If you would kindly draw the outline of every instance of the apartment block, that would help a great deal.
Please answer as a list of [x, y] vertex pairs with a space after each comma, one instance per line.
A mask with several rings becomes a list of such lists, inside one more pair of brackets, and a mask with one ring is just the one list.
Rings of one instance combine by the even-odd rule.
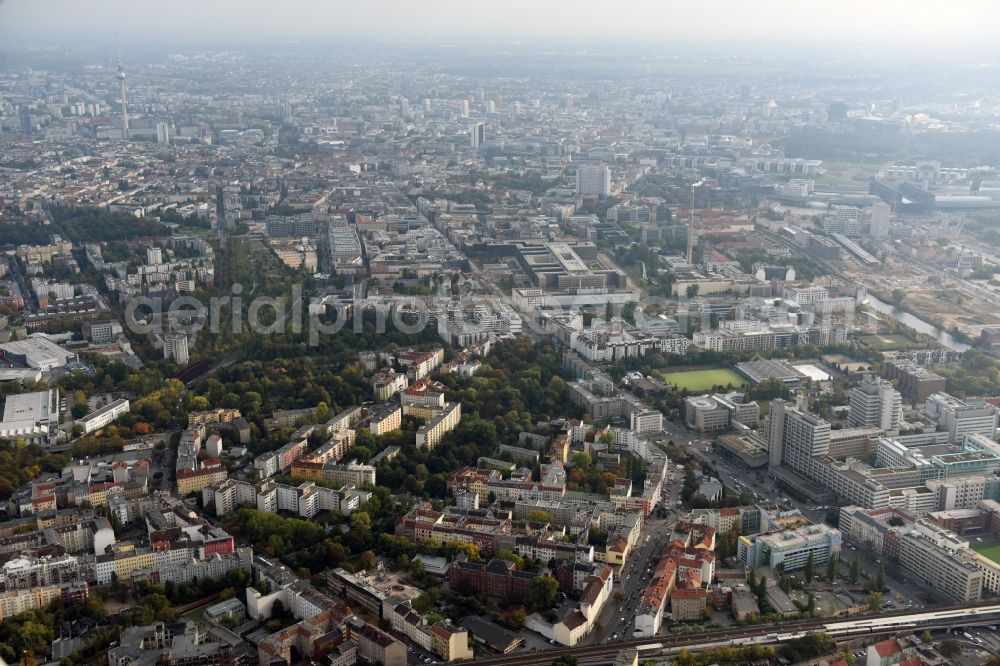
[[177, 491], [181, 496], [201, 491], [206, 487], [221, 483], [227, 478], [228, 472], [224, 466], [216, 461], [195, 469], [184, 469], [176, 471]]
[[401, 426], [401, 409], [399, 405], [391, 404], [380, 410], [372, 409], [368, 422], [368, 428], [370, 433], [374, 436], [380, 436], [399, 429]]
[[902, 570], [913, 579], [947, 600], [962, 603], [979, 600], [982, 596], [984, 581], [984, 573], [963, 549], [952, 549], [938, 544], [927, 535], [916, 532], [910, 532], [903, 535], [900, 542], [899, 561]]
[[[433, 449], [440, 441], [444, 435], [457, 427], [461, 419], [461, 402], [445, 403], [443, 408], [430, 414], [430, 418], [418, 429], [416, 436], [416, 444], [417, 448]], [[416, 413], [414, 406], [404, 405], [403, 410], [407, 415]]]
[[397, 373], [391, 370], [383, 370], [375, 375], [372, 380], [374, 399], [379, 402], [385, 402], [408, 387], [409, 381], [405, 374]]
[[81, 427], [85, 434], [93, 432], [111, 423], [121, 416], [129, 412], [130, 408], [129, 400], [125, 399], [118, 399], [75, 421], [74, 425]]

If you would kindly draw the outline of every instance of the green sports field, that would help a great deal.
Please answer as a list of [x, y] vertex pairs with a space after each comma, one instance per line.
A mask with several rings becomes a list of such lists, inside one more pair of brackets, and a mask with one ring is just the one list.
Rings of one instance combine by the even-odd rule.
[[1000, 563], [1000, 543], [980, 544], [972, 544], [972, 549], [987, 558], [995, 562]]
[[858, 339], [868, 347], [877, 351], [886, 351], [903, 349], [912, 344], [912, 340], [901, 334], [885, 334], [883, 335], [868, 335], [862, 336]]
[[734, 371], [726, 368], [713, 369], [671, 372], [663, 372], [662, 376], [666, 382], [675, 385], [681, 389], [685, 388], [692, 392], [701, 392], [708, 391], [718, 385], [725, 386], [732, 384], [735, 388], [744, 385], [744, 379]]

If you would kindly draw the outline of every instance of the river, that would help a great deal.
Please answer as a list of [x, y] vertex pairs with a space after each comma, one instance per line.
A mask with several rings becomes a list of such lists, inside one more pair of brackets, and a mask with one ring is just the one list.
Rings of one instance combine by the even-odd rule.
[[864, 304], [881, 313], [889, 315], [902, 324], [918, 332], [933, 338], [945, 347], [959, 351], [967, 351], [970, 346], [955, 339], [948, 333], [891, 304], [886, 303], [869, 293]]

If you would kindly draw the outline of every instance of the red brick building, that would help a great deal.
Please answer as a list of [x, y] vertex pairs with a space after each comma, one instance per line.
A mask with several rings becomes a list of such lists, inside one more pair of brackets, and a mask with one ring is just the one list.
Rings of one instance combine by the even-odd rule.
[[533, 573], [518, 571], [512, 562], [495, 558], [486, 563], [463, 561], [459, 558], [450, 565], [447, 576], [449, 585], [454, 589], [464, 586], [490, 596], [510, 598], [525, 598], [530, 590], [531, 581], [537, 576]]

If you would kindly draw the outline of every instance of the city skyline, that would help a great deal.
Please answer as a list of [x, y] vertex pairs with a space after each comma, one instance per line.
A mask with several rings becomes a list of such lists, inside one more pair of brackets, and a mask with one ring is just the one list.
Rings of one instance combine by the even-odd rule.
[[312, 2], [0, 0], [0, 663], [76, 666], [383, 666], [639, 664], [959, 663], [1000, 664], [1000, 602], [1000, 51], [1000, 11], [990, 2], [674, 2]]

